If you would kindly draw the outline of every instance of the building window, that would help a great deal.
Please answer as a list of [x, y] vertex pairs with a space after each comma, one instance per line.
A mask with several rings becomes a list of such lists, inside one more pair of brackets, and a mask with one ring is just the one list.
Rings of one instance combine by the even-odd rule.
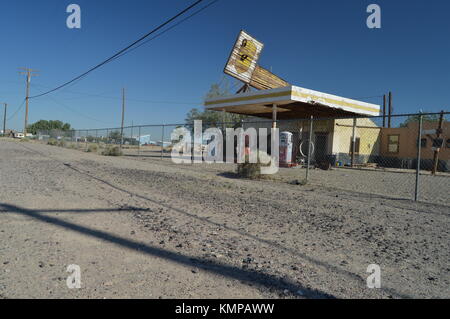
[[[359, 154], [360, 150], [360, 138], [358, 137], [354, 140], [356, 140], [355, 147], [355, 154]], [[351, 138], [350, 147], [349, 153], [352, 154], [353, 152], [353, 138]]]
[[427, 138], [422, 138], [421, 141], [421, 148], [426, 148], [427, 146]]
[[444, 146], [444, 140], [442, 138], [438, 138], [433, 140], [433, 144], [432, 147], [436, 149], [439, 148], [443, 148]]
[[388, 153], [394, 154], [398, 154], [399, 152], [399, 135], [388, 135]]

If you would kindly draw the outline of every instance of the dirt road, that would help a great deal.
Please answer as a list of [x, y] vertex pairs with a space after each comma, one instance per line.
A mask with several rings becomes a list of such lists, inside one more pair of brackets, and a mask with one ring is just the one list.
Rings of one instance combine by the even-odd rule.
[[[252, 181], [235, 179], [229, 174], [218, 174], [206, 166], [176, 165], [170, 162], [107, 157], [39, 144], [0, 140], [0, 297], [7, 298], [271, 298], [369, 298], [450, 297], [449, 288], [449, 207], [369, 196], [313, 186], [300, 186], [272, 181]], [[366, 285], [368, 264], [377, 264], [381, 267], [382, 289], [369, 289]], [[68, 289], [66, 267], [72, 263], [81, 267], [82, 289]]]

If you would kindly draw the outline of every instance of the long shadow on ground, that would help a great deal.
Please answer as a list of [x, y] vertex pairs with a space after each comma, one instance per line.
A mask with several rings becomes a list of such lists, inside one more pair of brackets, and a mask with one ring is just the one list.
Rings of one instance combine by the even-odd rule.
[[[288, 290], [294, 293], [301, 291], [304, 297], [309, 298], [334, 298], [334, 296], [318, 290], [306, 288], [302, 286], [277, 277], [272, 275], [267, 274], [220, 263], [203, 260], [191, 256], [169, 251], [124, 238], [104, 231], [93, 229], [63, 220], [58, 218], [47, 216], [42, 214], [45, 210], [41, 211], [28, 209], [13, 205], [0, 203], [0, 207], [4, 213], [7, 212], [21, 214], [35, 219], [44, 222], [88, 236], [97, 238], [110, 243], [153, 256], [166, 259], [189, 267], [196, 267], [204, 270], [208, 272], [235, 279], [253, 285], [273, 291], [280, 291]], [[71, 210], [63, 210], [67, 212]]]

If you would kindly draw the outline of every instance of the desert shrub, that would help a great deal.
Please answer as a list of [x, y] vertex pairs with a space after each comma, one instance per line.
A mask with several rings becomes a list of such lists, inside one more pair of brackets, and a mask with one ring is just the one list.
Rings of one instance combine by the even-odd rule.
[[102, 151], [102, 155], [107, 156], [122, 156], [123, 154], [119, 147], [120, 146], [108, 146]]
[[98, 150], [98, 146], [95, 144], [90, 144], [88, 147], [87, 152], [89, 152], [96, 153]]
[[71, 149], [76, 149], [76, 144], [72, 143], [70, 143], [70, 145], [69, 143], [67, 147]]
[[299, 180], [298, 179], [291, 181], [290, 184], [295, 185], [297, 185], [304, 186], [308, 184], [307, 180], [305, 179]]
[[60, 140], [57, 145], [60, 147], [66, 147], [66, 142], [64, 140]]
[[254, 179], [259, 178], [261, 175], [261, 167], [260, 163], [250, 163], [246, 162], [244, 163], [238, 164], [237, 169], [237, 173], [239, 177]]
[[[270, 156], [267, 153], [259, 151], [258, 154], [258, 159], [256, 163], [250, 163], [248, 154], [245, 157], [245, 162], [237, 165], [237, 174], [239, 177], [253, 179], [257, 179], [262, 177], [261, 171], [261, 167], [265, 167], [270, 166], [270, 162], [269, 160]], [[263, 164], [263, 163], [267, 163], [268, 164]]]
[[52, 138], [50, 138], [47, 143], [49, 145], [55, 146], [59, 143], [58, 142], [56, 139]]
[[163, 148], [164, 152], [171, 153], [173, 148], [173, 145], [169, 145], [169, 146]]

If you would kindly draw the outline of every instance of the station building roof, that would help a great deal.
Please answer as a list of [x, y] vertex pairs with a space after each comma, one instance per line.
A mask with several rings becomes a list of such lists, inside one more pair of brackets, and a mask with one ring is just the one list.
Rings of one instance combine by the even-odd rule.
[[272, 118], [273, 105], [277, 104], [277, 119], [302, 119], [312, 117], [310, 116], [327, 118], [357, 115], [370, 116], [376, 116], [380, 115], [380, 106], [378, 105], [316, 91], [295, 86], [287, 86], [287, 87], [249, 92], [205, 100], [205, 105], [206, 109], [266, 118]]

